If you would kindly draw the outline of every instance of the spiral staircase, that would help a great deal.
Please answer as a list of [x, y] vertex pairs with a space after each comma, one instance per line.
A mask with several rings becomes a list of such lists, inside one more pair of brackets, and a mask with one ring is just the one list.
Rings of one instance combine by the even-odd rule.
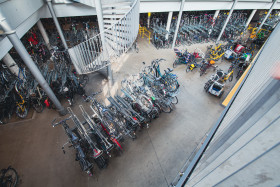
[[[125, 0], [102, 0], [102, 14], [104, 26], [104, 31], [93, 37], [69, 49], [69, 54], [77, 72], [80, 74], [85, 74], [101, 70], [110, 64], [112, 60], [118, 59], [121, 55], [125, 53], [133, 44], [136, 39], [138, 33], [139, 25], [139, 8], [140, 0], [131, 0], [133, 1]], [[93, 0], [74, 0], [77, 2], [82, 3], [89, 6], [95, 7], [95, 4]]]

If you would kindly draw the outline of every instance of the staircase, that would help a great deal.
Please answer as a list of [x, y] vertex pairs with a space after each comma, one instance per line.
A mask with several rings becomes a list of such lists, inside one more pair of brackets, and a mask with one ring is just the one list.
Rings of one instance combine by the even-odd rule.
[[[139, 24], [139, 6], [140, 0], [128, 1], [130, 0], [102, 0], [102, 9], [104, 25], [104, 32], [97, 35], [69, 49], [69, 54], [77, 72], [80, 74], [85, 74], [100, 70], [109, 65], [111, 61], [118, 58], [123, 54], [131, 47], [135, 40], [138, 34]], [[74, 0], [76, 1], [94, 7], [95, 5], [92, 0]], [[102, 42], [102, 35], [104, 36], [105, 42]]]

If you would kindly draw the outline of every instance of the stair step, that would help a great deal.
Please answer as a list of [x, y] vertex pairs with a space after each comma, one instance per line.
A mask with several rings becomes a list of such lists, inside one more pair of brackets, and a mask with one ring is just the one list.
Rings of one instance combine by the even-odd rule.
[[[124, 40], [128, 40], [129, 36], [128, 38], [127, 35], [122, 34], [124, 33], [118, 33], [117, 37], [123, 39]], [[112, 34], [112, 33], [105, 32], [105, 36], [114, 37], [116, 37], [116, 33]]]
[[117, 20], [103, 20], [104, 23], [113, 24], [117, 23]]
[[114, 14], [116, 15], [112, 14], [114, 15], [110, 14], [103, 14], [103, 18], [115, 19], [119, 19], [123, 18], [125, 14]]
[[107, 10], [103, 10], [103, 12], [102, 10], [103, 14], [115, 14], [113, 13], [118, 14], [125, 14], [131, 9], [111, 9]]
[[120, 44], [126, 44], [130, 42], [126, 39], [119, 37], [115, 37], [111, 35], [105, 35], [105, 37], [106, 37], [112, 41], [117, 43]]
[[[109, 29], [111, 30], [105, 30], [105, 33], [109, 33], [113, 35], [117, 32], [120, 32], [121, 34], [125, 34], [124, 35], [129, 33], [129, 31], [125, 30], [113, 29]], [[105, 26], [104, 25], [104, 27], [105, 27]]]
[[123, 1], [125, 2], [114, 3], [106, 4], [102, 4], [102, 8], [118, 7], [123, 6], [131, 6], [132, 3], [131, 2]]

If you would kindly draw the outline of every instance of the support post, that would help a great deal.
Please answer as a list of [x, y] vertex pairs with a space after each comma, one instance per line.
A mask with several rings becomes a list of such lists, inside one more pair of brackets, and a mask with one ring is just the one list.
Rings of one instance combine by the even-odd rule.
[[238, 1], [239, 0], [234, 0], [233, 4], [229, 13], [229, 15], [228, 15], [224, 25], [216, 41], [217, 44], [221, 38], [222, 34], [223, 34], [228, 22], [229, 22], [231, 16], [236, 4]]
[[42, 20], [38, 20], [37, 25], [43, 38], [48, 49], [50, 51], [52, 48], [49, 41], [49, 38], [43, 25], [41, 21]]
[[178, 17], [176, 26], [175, 33], [173, 38], [172, 49], [174, 49], [176, 40], [177, 38], [179, 28], [181, 20], [183, 10], [184, 6], [185, 0], [182, 0], [181, 2], [180, 11]]
[[68, 48], [66, 41], [61, 28], [56, 16], [56, 15], [53, 8], [51, 0], [46, 0], [47, 2], [48, 7], [50, 11], [50, 13], [53, 19], [57, 29], [62, 42], [65, 49], [67, 50]]
[[213, 18], [213, 22], [212, 27], [213, 27], [217, 18], [219, 14], [220, 10], [216, 10]]
[[274, 7], [277, 2], [277, 0], [274, 0], [272, 5], [271, 6], [264, 19], [258, 28], [256, 32], [257, 33], [260, 31], [263, 25], [269, 16]]
[[148, 12], [148, 17], [147, 24], [147, 28], [150, 28], [150, 22], [151, 12]]
[[[106, 55], [109, 55], [107, 51], [105, 38], [104, 33], [104, 25], [103, 18], [102, 7], [101, 0], [95, 0], [96, 11], [97, 15], [99, 28], [100, 32], [101, 40], [104, 52], [108, 54]], [[107, 67], [107, 76], [110, 88], [113, 85], [112, 74], [111, 66], [110, 63]]]
[[253, 9], [245, 25], [245, 30], [247, 28], [255, 14], [257, 10], [258, 9], [254, 9], [254, 11]]
[[[4, 59], [2, 59], [5, 64], [8, 68], [14, 75], [18, 76], [19, 72], [19, 68], [15, 61], [13, 59], [8, 52], [3, 58]], [[20, 77], [21, 79], [24, 77]]]
[[13, 45], [17, 52], [31, 72], [34, 77], [38, 82], [42, 88], [46, 93], [58, 110], [58, 111], [61, 115], [65, 115], [67, 112], [63, 106], [61, 104], [46, 81], [40, 71], [31, 58], [25, 48], [21, 41], [14, 30], [12, 30], [12, 29], [0, 11], [0, 25], [4, 31], [6, 33], [8, 38]]
[[[169, 12], [168, 15], [167, 23], [166, 28], [167, 31], [169, 32], [171, 24], [173, 12]], [[168, 32], [166, 35], [166, 39], [168, 39]]]

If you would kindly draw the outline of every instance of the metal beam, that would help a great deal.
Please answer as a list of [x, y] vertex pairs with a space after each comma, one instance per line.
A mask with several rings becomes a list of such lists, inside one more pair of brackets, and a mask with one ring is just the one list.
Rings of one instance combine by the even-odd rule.
[[68, 48], [66, 41], [61, 28], [56, 16], [56, 15], [52, 6], [52, 4], [51, 0], [46, 0], [47, 4], [53, 19], [59, 34], [62, 42], [65, 49], [67, 50]]
[[182, 14], [184, 7], [185, 0], [182, 0], [181, 2], [180, 11], [178, 17], [176, 28], [175, 33], [173, 38], [172, 49], [174, 49], [175, 45], [175, 44], [177, 37], [178, 32], [181, 20]]
[[231, 16], [235, 6], [237, 5], [235, 4], [239, 1], [238, 0], [234, 0], [233, 4], [232, 5], [231, 9], [228, 16], [227, 17], [227, 18], [223, 27], [216, 41], [216, 43], [219, 42], [220, 39], [222, 35], [223, 34], [228, 22], [229, 22]]
[[58, 110], [58, 111], [61, 115], [65, 115], [67, 112], [63, 106], [61, 104], [46, 81], [40, 71], [31, 58], [25, 48], [21, 41], [14, 30], [12, 29], [0, 11], [0, 25], [4, 31], [7, 35], [8, 38], [13, 45], [17, 52], [20, 56], [24, 62], [26, 66], [27, 66], [34, 77], [38, 82], [42, 88], [46, 93]]
[[264, 19], [258, 28], [256, 32], [257, 34], [259, 32], [265, 22], [269, 16], [270, 14], [277, 2], [277, 0], [274, 0], [272, 5], [271, 6]]

